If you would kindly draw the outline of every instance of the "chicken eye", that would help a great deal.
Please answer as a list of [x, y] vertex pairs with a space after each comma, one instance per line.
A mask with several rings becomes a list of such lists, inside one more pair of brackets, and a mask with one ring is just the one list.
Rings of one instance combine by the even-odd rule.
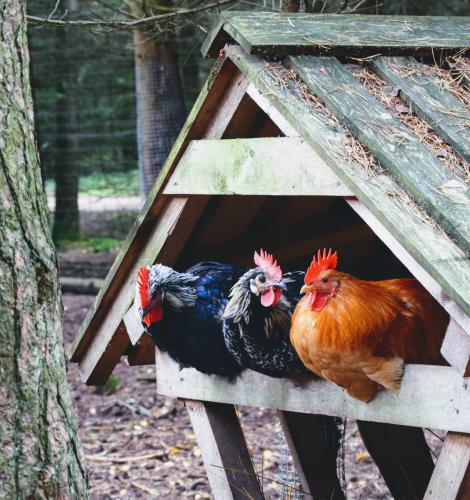
[[266, 278], [264, 274], [261, 274], [257, 276], [257, 281], [262, 284], [266, 282]]
[[329, 280], [329, 278], [327, 277], [323, 277], [322, 280], [323, 283], [327, 283]]

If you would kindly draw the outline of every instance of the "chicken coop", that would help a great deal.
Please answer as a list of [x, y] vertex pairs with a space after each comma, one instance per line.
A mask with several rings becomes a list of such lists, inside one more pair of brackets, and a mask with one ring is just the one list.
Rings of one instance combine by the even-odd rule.
[[[470, 18], [461, 18], [230, 12], [222, 15], [205, 42], [202, 53], [217, 60], [148, 198], [72, 346], [69, 359], [78, 364], [85, 384], [103, 384], [123, 355], [130, 365], [155, 364], [157, 394], [184, 399], [200, 447], [213, 493], [216, 498], [263, 498], [235, 410], [236, 405], [276, 408], [305, 491], [317, 498], [345, 498], [324, 466], [314, 415], [346, 416], [361, 421], [363, 435], [384, 477], [406, 469], [407, 485], [400, 498], [452, 499], [470, 497], [470, 334], [470, 58]], [[274, 379], [246, 369], [234, 383], [187, 368], [182, 369], [165, 354], [158, 351], [132, 308], [137, 268], [157, 261], [181, 270], [203, 259], [250, 265], [254, 248], [267, 248], [286, 270], [305, 269], [315, 251], [326, 246], [338, 250], [341, 269], [366, 279], [414, 276], [446, 310], [451, 318], [441, 350], [449, 366], [407, 365], [399, 393], [381, 392], [368, 404], [352, 398], [341, 388], [323, 380]], [[448, 431], [442, 451], [436, 463], [415, 443], [416, 431], [426, 427]]]

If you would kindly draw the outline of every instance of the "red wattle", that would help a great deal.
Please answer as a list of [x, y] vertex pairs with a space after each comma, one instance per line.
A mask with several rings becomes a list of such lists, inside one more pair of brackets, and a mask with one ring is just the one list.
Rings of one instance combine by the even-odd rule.
[[149, 312], [147, 314], [144, 319], [144, 323], [148, 326], [149, 326], [161, 320], [163, 316], [163, 309], [160, 303], [156, 306], [151, 308]]
[[314, 290], [312, 294], [312, 292], [308, 292], [306, 296], [311, 310], [316, 311], [320, 311], [326, 304], [331, 295], [329, 294], [322, 294], [317, 291], [319, 290]]
[[261, 304], [265, 307], [269, 307], [274, 303], [275, 299], [275, 293], [272, 287], [271, 287], [261, 294]]

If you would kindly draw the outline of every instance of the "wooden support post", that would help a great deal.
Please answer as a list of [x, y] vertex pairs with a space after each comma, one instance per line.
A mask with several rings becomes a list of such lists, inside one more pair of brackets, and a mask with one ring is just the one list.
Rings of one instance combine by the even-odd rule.
[[138, 341], [136, 345], [131, 347], [127, 359], [129, 365], [132, 366], [151, 365], [155, 365], [155, 344], [149, 335], [144, 333]]
[[326, 446], [321, 419], [329, 417], [285, 411], [278, 411], [279, 416], [294, 462], [302, 483], [303, 490], [309, 495], [316, 499], [344, 500], [344, 495], [336, 473], [336, 461]]
[[449, 363], [453, 367], [464, 377], [470, 376], [470, 332], [466, 333], [455, 320], [451, 317], [443, 343], [441, 347], [441, 352], [444, 357]]
[[256, 475], [240, 424], [233, 405], [187, 400], [185, 404], [189, 414], [203, 458], [205, 467], [215, 500], [247, 499], [260, 500], [264, 498], [259, 481]]
[[448, 432], [443, 448], [436, 464], [434, 472], [425, 494], [424, 500], [468, 500], [470, 497], [470, 434], [464, 434], [453, 432]]
[[434, 469], [433, 459], [421, 428], [362, 421], [357, 420], [357, 424], [365, 445], [378, 467], [394, 499], [398, 500], [417, 499], [422, 499]]

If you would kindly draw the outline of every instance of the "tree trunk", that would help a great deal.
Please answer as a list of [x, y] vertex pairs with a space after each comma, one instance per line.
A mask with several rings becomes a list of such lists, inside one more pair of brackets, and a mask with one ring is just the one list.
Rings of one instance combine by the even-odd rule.
[[[148, 195], [184, 123], [186, 116], [186, 110], [179, 69], [178, 58], [175, 43], [167, 40], [155, 39], [155, 32], [135, 30], [134, 33], [135, 71], [137, 106], [137, 131], [139, 166], [141, 177], [141, 188], [144, 195]], [[141, 6], [136, 4], [133, 11], [141, 15], [146, 15], [146, 11]], [[147, 10], [152, 8], [151, 2], [147, 2]]]
[[1, 346], [0, 367], [1, 380], [0, 391], [0, 447], [0, 474], [1, 494], [3, 498], [19, 498], [58, 499], [87, 497], [87, 483], [82, 451], [78, 440], [70, 391], [66, 379], [66, 368], [61, 325], [62, 305], [59, 288], [57, 262], [48, 226], [46, 200], [43, 190], [34, 133], [33, 109], [29, 79], [29, 59], [26, 34], [25, 5], [21, 0], [3, 0], [0, 4], [0, 24], [2, 28], [0, 43], [0, 149], [0, 339]]
[[[53, 237], [55, 241], [68, 240], [77, 240], [80, 236], [78, 197], [79, 192], [78, 143], [76, 136], [77, 130], [77, 120], [76, 101], [74, 97], [74, 88], [76, 84], [74, 80], [73, 69], [69, 63], [77, 44], [77, 32], [69, 28], [57, 29], [57, 67], [61, 68], [63, 76], [58, 78], [58, 92], [61, 96], [56, 105], [56, 125], [55, 172], [55, 208], [53, 228]], [[67, 0], [65, 4], [67, 12], [72, 15], [78, 11], [78, 0]]]

